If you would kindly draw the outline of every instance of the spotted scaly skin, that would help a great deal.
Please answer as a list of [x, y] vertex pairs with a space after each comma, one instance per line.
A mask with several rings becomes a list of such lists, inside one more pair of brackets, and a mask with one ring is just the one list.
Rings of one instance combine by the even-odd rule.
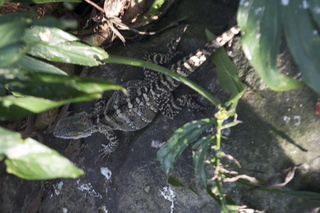
[[[94, 111], [90, 114], [83, 112], [74, 115], [60, 120], [57, 124], [53, 133], [55, 137], [66, 139], [74, 139], [87, 137], [96, 132], [103, 133], [110, 142], [101, 149], [102, 157], [108, 156], [115, 151], [119, 144], [119, 140], [114, 134], [113, 130], [128, 131], [135, 131], [146, 127], [155, 117], [160, 110], [166, 116], [172, 119], [181, 111], [183, 106], [187, 104], [192, 105], [192, 95], [185, 95], [175, 100], [171, 92], [179, 86], [180, 82], [166, 75], [151, 70], [145, 69], [145, 80], [133, 80], [126, 83], [122, 86], [128, 91], [127, 95], [120, 91], [115, 91], [106, 104], [104, 99], [97, 101]], [[187, 77], [200, 67], [215, 50], [221, 47], [233, 38], [241, 30], [236, 25], [203, 47], [205, 48], [197, 50], [195, 54], [191, 54], [175, 64], [171, 66], [171, 70], [182, 76]], [[167, 64], [176, 54], [176, 49], [182, 35], [168, 43], [169, 52], [165, 55], [153, 53], [145, 55], [146, 60], [160, 64]], [[201, 108], [199, 105], [193, 104], [197, 108]]]

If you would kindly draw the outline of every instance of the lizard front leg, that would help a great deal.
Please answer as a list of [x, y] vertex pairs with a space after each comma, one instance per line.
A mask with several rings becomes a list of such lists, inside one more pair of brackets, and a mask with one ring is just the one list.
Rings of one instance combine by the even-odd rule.
[[106, 101], [104, 97], [97, 99], [95, 103], [94, 110], [93, 108], [93, 112], [92, 114], [96, 115], [100, 113], [100, 112], [104, 110], [106, 103]]
[[109, 141], [109, 143], [105, 145], [106, 144], [102, 144], [102, 146], [103, 148], [98, 151], [102, 153], [98, 156], [102, 159], [106, 157], [109, 158], [112, 152], [114, 152], [117, 148], [119, 144], [119, 140], [116, 135], [115, 135], [113, 131], [107, 131], [103, 133], [105, 134], [105, 135]]

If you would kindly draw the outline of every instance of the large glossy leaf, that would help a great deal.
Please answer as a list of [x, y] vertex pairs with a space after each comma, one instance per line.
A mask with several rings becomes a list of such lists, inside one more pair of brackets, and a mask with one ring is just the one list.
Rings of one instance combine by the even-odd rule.
[[[101, 97], [101, 93], [106, 90], [115, 90], [122, 89], [125, 93], [125, 91], [120, 85], [106, 81], [101, 79], [87, 78], [75, 76], [68, 76], [39, 73], [18, 70], [16, 69], [0, 69], [0, 85], [4, 91], [4, 89], [8, 89], [12, 92], [18, 93], [25, 96], [21, 97], [9, 96], [0, 97], [0, 120], [21, 118], [33, 113], [38, 113], [54, 107], [57, 107], [67, 103], [93, 100]], [[65, 98], [65, 100], [57, 101], [53, 101], [46, 98], [58, 99]], [[36, 97], [29, 96], [31, 95]]]
[[[4, 15], [0, 14], [0, 25], [8, 25], [12, 28], [7, 30], [25, 30], [25, 28], [21, 28], [22, 26], [19, 28], [15, 26], [21, 22], [25, 23], [28, 27], [33, 26], [55, 27], [62, 28], [60, 29], [72, 28], [76, 28], [77, 26], [77, 21], [68, 19], [58, 19], [51, 16], [46, 16], [42, 18], [38, 19], [31, 19], [38, 14], [31, 12], [12, 12], [14, 13], [9, 13]], [[24, 31], [23, 33], [17, 34], [17, 35], [22, 37], [24, 35]], [[6, 33], [8, 31], [2, 31], [1, 29], [0, 33], [2, 32]]]
[[10, 68], [17, 69], [33, 71], [49, 73], [59, 75], [67, 75], [66, 72], [65, 72], [58, 68], [50, 64], [26, 55], [23, 55], [20, 59], [13, 64], [10, 65]]
[[[10, 22], [2, 23], [0, 25], [0, 38], [1, 36], [0, 43], [0, 48], [17, 42], [21, 40], [21, 39], [24, 34], [24, 32], [29, 25], [26, 21], [20, 20], [18, 20], [14, 22]], [[0, 19], [1, 21], [1, 16]]]
[[33, 12], [14, 12], [16, 13], [11, 13], [3, 15], [4, 14], [0, 14], [0, 24], [4, 24], [8, 22], [23, 21], [28, 22], [26, 23], [31, 23], [31, 18], [37, 14]]
[[205, 119], [194, 121], [186, 124], [182, 127], [176, 130], [166, 143], [162, 145], [157, 154], [157, 158], [160, 162], [165, 173], [168, 178], [173, 169], [176, 161], [181, 154], [188, 145], [198, 139], [202, 132], [208, 128], [214, 123], [214, 119]]
[[44, 43], [33, 44], [28, 52], [30, 55], [52, 61], [76, 64], [88, 66], [97, 66], [101, 64], [100, 60], [108, 57], [108, 54], [101, 49], [96, 47], [91, 47], [87, 45], [83, 44], [79, 42], [74, 42], [72, 43], [69, 42], [65, 43], [60, 43], [56, 45], [52, 44]]
[[51, 28], [35, 26], [26, 30], [24, 40], [30, 48], [28, 52], [30, 55], [52, 61], [70, 63], [91, 66], [96, 66], [101, 64], [101, 60], [108, 58], [108, 54], [101, 48], [93, 47], [77, 42], [80, 39], [62, 30], [55, 28]]
[[49, 45], [57, 45], [61, 43], [68, 42], [76, 41], [80, 40], [77, 37], [57, 28], [51, 28], [40, 26], [33, 26], [33, 27], [27, 30], [24, 36], [24, 41], [25, 39], [26, 43], [31, 45], [39, 43], [46, 43]]
[[35, 14], [31, 13], [14, 13], [0, 16], [0, 67], [4, 67], [9, 65], [17, 61], [26, 52], [25, 45], [22, 41], [22, 38], [26, 29], [30, 26], [31, 19], [29, 18]]
[[20, 42], [16, 42], [16, 43], [11, 44], [4, 47], [0, 48], [0, 68], [3, 67], [5, 67], [12, 64], [20, 59], [25, 53], [24, 47], [25, 47], [24, 43]]
[[281, 5], [281, 11], [284, 29], [288, 45], [296, 63], [297, 63], [300, 72], [301, 72], [303, 80], [315, 91], [320, 94], [320, 34], [320, 16], [319, 14], [320, 2], [315, 0], [308, 1], [298, 0], [291, 1], [286, 5]]
[[71, 178], [75, 178], [85, 173], [82, 170], [76, 167], [68, 160], [62, 156], [56, 151], [51, 149], [36, 141], [30, 138], [23, 140], [19, 134], [0, 127], [0, 155], [5, 156], [5, 163], [7, 167], [7, 172], [13, 174], [22, 178], [32, 180], [49, 179], [66, 177]]
[[21, 97], [9, 96], [0, 97], [0, 120], [7, 120], [21, 118], [25, 117], [30, 114], [37, 113], [56, 107], [69, 103], [85, 101], [89, 101], [94, 99], [101, 98], [101, 93], [93, 93], [95, 94], [84, 95], [77, 97], [59, 101], [54, 101], [47, 99], [28, 96]]
[[31, 55], [53, 61], [70, 63], [83, 65], [94, 66], [101, 64], [100, 60], [107, 58], [108, 54], [102, 49], [90, 46], [80, 43], [78, 38], [64, 31], [54, 27], [58, 26], [63, 27], [75, 27], [76, 25], [74, 21], [59, 20], [52, 17], [45, 17], [45, 18], [32, 21], [31, 17], [34, 13], [14, 13], [0, 16], [0, 56], [0, 67], [5, 67], [19, 60], [20, 57], [27, 52]]
[[56, 27], [60, 29], [64, 29], [69, 28], [75, 29], [76, 28], [78, 24], [76, 20], [64, 19], [58, 19], [51, 16], [45, 16], [40, 19], [36, 19], [32, 20], [32, 25], [35, 26], [52, 27]]
[[114, 90], [123, 89], [120, 85], [113, 83], [107, 81], [102, 79], [90, 78], [75, 76], [71, 76], [57, 75], [45, 73], [40, 73], [29, 71], [24, 71], [12, 69], [0, 69], [0, 84], [4, 85], [8, 89], [12, 92], [17, 92], [23, 95], [30, 95], [38, 97], [49, 98], [62, 98], [75, 97], [90, 94], [97, 93], [101, 93], [106, 90]]
[[[280, 1], [258, 0], [245, 0], [240, 3], [237, 20], [241, 28], [242, 36], [242, 44], [243, 50], [246, 56], [259, 75], [270, 88], [274, 90], [281, 91], [293, 89], [302, 85], [301, 82], [290, 78], [280, 73], [276, 66], [277, 55], [279, 51], [281, 28], [281, 20]], [[291, 3], [296, 1], [289, 1]]]
[[[305, 5], [309, 8], [307, 8], [309, 12], [310, 12], [312, 17], [311, 17], [315, 22], [318, 26], [320, 23], [320, 14], [319, 10], [320, 6], [320, 2], [317, 0], [310, 0], [309, 2], [301, 2], [305, 4], [306, 3], [308, 3]], [[311, 4], [308, 4], [309, 3]]]

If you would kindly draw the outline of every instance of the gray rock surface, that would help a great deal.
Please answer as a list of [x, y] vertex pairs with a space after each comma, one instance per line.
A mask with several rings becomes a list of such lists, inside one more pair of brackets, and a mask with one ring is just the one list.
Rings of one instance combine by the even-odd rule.
[[[62, 179], [50, 181], [26, 181], [5, 173], [2, 165], [0, 176], [0, 212], [52, 212], [107, 212], [111, 213], [144, 212], [168, 213], [172, 210], [176, 213], [201, 213], [220, 212], [220, 207], [206, 192], [204, 187], [196, 179], [193, 170], [191, 149], [187, 149], [179, 159], [172, 175], [187, 186], [195, 190], [197, 194], [182, 188], [173, 187], [168, 184], [155, 155], [158, 149], [152, 146], [153, 142], [164, 143], [177, 128], [190, 121], [213, 116], [213, 110], [191, 113], [185, 109], [176, 119], [170, 120], [159, 114], [152, 124], [141, 130], [134, 132], [117, 132], [122, 143], [109, 162], [98, 159], [100, 143], [106, 143], [105, 137], [98, 133], [81, 141], [70, 141], [55, 138], [51, 135], [47, 135], [48, 145], [64, 153], [74, 153], [74, 163], [87, 173], [78, 179]], [[241, 78], [249, 86], [239, 104], [237, 112], [242, 123], [232, 128], [230, 137], [223, 141], [222, 147], [224, 152], [233, 156], [240, 162], [246, 174], [266, 179], [281, 170], [300, 163], [304, 165], [285, 189], [290, 190], [307, 190], [320, 192], [319, 157], [320, 140], [318, 134], [320, 118], [316, 116], [314, 108], [317, 96], [306, 87], [287, 92], [271, 92], [247, 64], [238, 62]], [[160, 27], [186, 16], [189, 27], [178, 48], [182, 56], [194, 51], [206, 42], [204, 31], [205, 27], [217, 34], [224, 31], [236, 10], [232, 1], [205, 1], [181, 0], [169, 11], [167, 15], [156, 27]], [[286, 212], [319, 206], [320, 202], [293, 197], [288, 195], [257, 191], [247, 191], [247, 188], [237, 183], [225, 183], [225, 189], [227, 194], [240, 204], [269, 212]], [[142, 59], [145, 52], [166, 52], [166, 44], [179, 32], [177, 27], [160, 34], [134, 42], [128, 42], [126, 46], [118, 45], [107, 51], [111, 54]], [[90, 76], [103, 78], [114, 82], [123, 83], [130, 79], [143, 79], [143, 72], [140, 68], [111, 64], [90, 69]], [[189, 77], [223, 101], [228, 100], [228, 96], [221, 91], [212, 62], [208, 62]], [[73, 104], [71, 110], [76, 112], [90, 111], [95, 102]], [[292, 69], [290, 60], [285, 53], [280, 62], [282, 69]], [[193, 91], [182, 84], [175, 92], [175, 97]], [[169, 186], [167, 196], [163, 196], [160, 191], [164, 191]], [[174, 202], [170, 201], [170, 190], [175, 196]], [[240, 52], [234, 50], [233, 54], [239, 59]], [[199, 99], [204, 106], [210, 104], [203, 99]], [[105, 96], [109, 98], [112, 92], [106, 92]], [[106, 177], [104, 172], [109, 172]]]

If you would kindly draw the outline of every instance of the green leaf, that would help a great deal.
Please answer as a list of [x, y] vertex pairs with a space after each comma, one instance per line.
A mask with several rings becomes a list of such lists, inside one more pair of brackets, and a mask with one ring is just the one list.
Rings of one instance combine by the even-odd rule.
[[55, 45], [66, 42], [79, 41], [79, 39], [75, 36], [57, 28], [52, 28], [40, 26], [33, 26], [27, 30], [23, 38], [27, 44], [32, 45], [39, 43], [43, 43], [45, 44], [54, 46]]
[[220, 192], [219, 191], [218, 187], [216, 186], [207, 185], [206, 190], [207, 190], [207, 194], [209, 195], [218, 203], [223, 207], [225, 206], [227, 208], [222, 208], [221, 212], [220, 213], [224, 212], [229, 213], [238, 213], [239, 206], [229, 197]]
[[75, 29], [77, 26], [78, 25], [76, 20], [72, 20], [58, 19], [51, 16], [45, 16], [40, 19], [36, 19], [32, 21], [32, 25], [35, 26], [51, 27], [55, 27], [60, 29], [64, 29], [69, 28]]
[[97, 47], [91, 47], [87, 45], [77, 42], [67, 43], [61, 43], [54, 45], [43, 43], [39, 43], [31, 46], [30, 50], [29, 50], [28, 54], [48, 60], [58, 62], [77, 64], [85, 66], [97, 66], [101, 64], [100, 60], [101, 60], [109, 56], [104, 50]]
[[151, 17], [159, 15], [159, 14], [161, 7], [165, 2], [165, 0], [155, 0], [152, 4], [148, 10], [144, 15], [143, 13], [143, 17], [145, 20], [149, 20]]
[[314, 20], [317, 25], [319, 25], [320, 23], [320, 15], [319, 10], [318, 10], [320, 6], [320, 2], [316, 0], [311, 0], [310, 3], [311, 4], [307, 4], [308, 6], [308, 10], [310, 11], [312, 18], [313, 22]]
[[198, 194], [196, 193], [195, 190], [192, 189], [187, 187], [182, 183], [178, 180], [174, 178], [171, 176], [169, 176], [168, 181], [168, 183], [174, 186], [181, 187], [186, 189], [192, 192], [196, 195]]
[[[224, 48], [220, 48], [213, 53], [212, 59], [216, 66], [216, 69], [219, 81], [223, 90], [226, 92], [231, 94], [231, 99], [236, 96], [245, 89], [244, 85], [241, 81], [238, 76], [237, 68], [236, 67], [227, 54]], [[208, 40], [213, 40], [216, 36], [212, 33], [206, 29], [206, 35]]]
[[182, 127], [176, 130], [166, 143], [163, 145], [161, 147], [157, 153], [157, 158], [160, 162], [165, 173], [168, 178], [173, 168], [175, 163], [178, 158], [182, 153], [185, 148], [192, 142], [196, 140], [201, 135], [203, 131], [210, 127], [214, 123], [214, 119], [205, 119], [194, 121], [187, 123]]
[[283, 193], [291, 195], [297, 197], [303, 198], [309, 200], [320, 200], [320, 193], [313, 192], [309, 191], [292, 191], [280, 190], [277, 192], [281, 191], [281, 193]]
[[21, 42], [16, 42], [18, 43], [14, 43], [1, 48], [0, 49], [0, 68], [3, 67], [5, 67], [19, 60], [25, 52], [24, 48], [23, 50], [24, 44]]
[[[242, 47], [246, 56], [259, 75], [270, 88], [277, 91], [281, 91], [290, 90], [302, 86], [302, 82], [290, 78], [280, 73], [276, 66], [277, 55], [279, 52], [280, 36], [281, 32], [280, 1], [273, 2], [266, 0], [246, 0], [241, 3], [239, 7], [237, 20], [241, 28], [242, 36]], [[291, 3], [296, 1], [289, 1]]]
[[[38, 113], [68, 103], [84, 101], [87, 101], [101, 97], [101, 93], [106, 90], [116, 90], [120, 89], [125, 92], [125, 91], [120, 85], [100, 79], [89, 78], [74, 76], [67, 76], [16, 70], [17, 69], [0, 69], [0, 86], [2, 86], [2, 93], [5, 93], [4, 88], [8, 89], [12, 92], [18, 93], [25, 96], [21, 97], [10, 96], [0, 97], [0, 120], [21, 118], [33, 113]], [[56, 101], [49, 100], [43, 98], [66, 98], [66, 100]], [[31, 97], [30, 95], [35, 96], [37, 97]]]
[[53, 101], [46, 99], [29, 96], [21, 97], [10, 96], [0, 97], [0, 120], [7, 120], [21, 118], [34, 113], [38, 113], [56, 107], [69, 103], [79, 102], [84, 101], [89, 101], [94, 99], [101, 98], [101, 94], [97, 93], [85, 95], [74, 98], [69, 99], [60, 101]]
[[219, 189], [218, 188], [217, 186], [207, 185], [206, 188], [207, 194], [209, 195], [217, 202], [221, 205], [221, 199], [220, 201], [219, 196], [214, 193], [215, 192]]
[[319, 12], [315, 11], [320, 7], [319, 1], [310, 1], [307, 3], [301, 0], [296, 0], [294, 1], [290, 1], [288, 5], [282, 5], [281, 7], [284, 30], [286, 36], [287, 42], [294, 59], [298, 66], [300, 73], [301, 71], [302, 78], [307, 84], [310, 87], [320, 95], [320, 60], [319, 62], [320, 54], [320, 40], [319, 29], [320, 23]]
[[236, 67], [229, 57], [226, 52], [223, 48], [219, 48], [213, 55], [212, 59], [216, 66], [217, 73], [222, 89], [226, 92], [231, 94], [231, 95], [230, 99], [236, 96], [244, 90], [245, 90], [245, 87], [240, 80], [238, 76], [237, 69]]
[[25, 70], [41, 72], [49, 73], [59, 75], [67, 75], [65, 72], [58, 68], [50, 64], [26, 55], [23, 55], [19, 60], [9, 66], [10, 68], [15, 69]]
[[51, 149], [36, 141], [30, 138], [23, 140], [18, 133], [13, 132], [0, 127], [0, 155], [6, 156], [5, 163], [7, 167], [7, 172], [15, 175], [22, 178], [32, 180], [37, 180], [59, 178], [75, 178], [85, 173], [82, 170], [76, 167], [68, 160], [62, 156], [56, 151]]
[[[18, 20], [14, 22], [9, 22], [0, 24], [0, 38], [1, 36], [0, 43], [0, 48], [16, 43], [21, 40], [22, 36], [23, 36], [26, 29], [29, 25], [26, 21]], [[1, 16], [0, 19], [1, 21]]]
[[101, 60], [108, 58], [108, 54], [102, 49], [97, 47], [91, 47], [76, 41], [80, 39], [66, 32], [56, 28], [50, 28], [35, 26], [25, 31], [24, 41], [30, 46], [29, 54], [38, 57], [48, 60], [59, 62], [71, 63], [76, 64], [90, 66], [96, 66], [101, 64]]
[[195, 173], [198, 177], [199, 181], [205, 185], [206, 185], [207, 181], [206, 174], [205, 166], [206, 156], [207, 158], [208, 144], [209, 146], [210, 142], [213, 142], [212, 136], [206, 136], [195, 142], [199, 145], [197, 146], [201, 146], [199, 150], [195, 152], [194, 157], [193, 155], [194, 165], [194, 169]]
[[[245, 85], [242, 83], [238, 76], [237, 68], [236, 67], [227, 54], [224, 48], [220, 48], [213, 53], [212, 59], [216, 66], [217, 73], [219, 81], [223, 90], [228, 93], [232, 93], [229, 101], [224, 104], [224, 105], [229, 107], [228, 111], [229, 115], [227, 116], [233, 116], [235, 112], [238, 102], [244, 93], [246, 89]], [[216, 36], [207, 30], [206, 31], [206, 35], [209, 40], [213, 40]]]
[[30, 95], [38, 97], [49, 98], [64, 98], [73, 97], [96, 93], [101, 93], [106, 90], [114, 90], [123, 89], [120, 85], [113, 83], [107, 81], [102, 79], [90, 78], [75, 76], [69, 76], [57, 75], [46, 73], [40, 73], [29, 71], [25, 71], [10, 69], [0, 69], [0, 84], [4, 84], [6, 88], [12, 92], [17, 92], [23, 95]]
[[[6, 15], [0, 14], [0, 25], [5, 24], [9, 22], [23, 21], [29, 23], [31, 23], [31, 18], [37, 14], [33, 12], [13, 12], [15, 13], [4, 14]], [[22, 34], [21, 36], [23, 36]]]

